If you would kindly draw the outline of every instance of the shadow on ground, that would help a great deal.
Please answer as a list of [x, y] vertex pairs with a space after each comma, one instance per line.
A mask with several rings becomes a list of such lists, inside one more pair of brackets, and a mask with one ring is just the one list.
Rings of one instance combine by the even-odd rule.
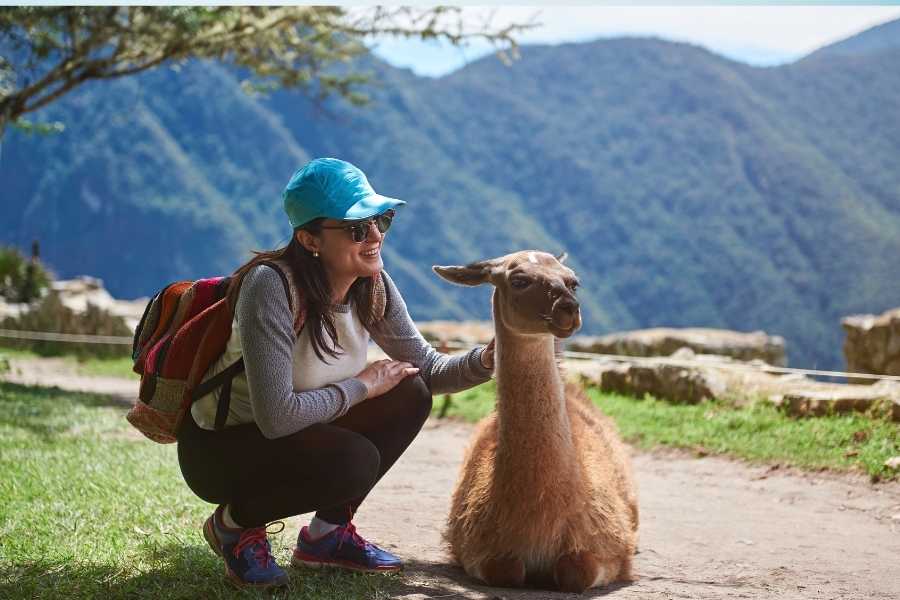
[[446, 563], [427, 562], [411, 560], [406, 562], [401, 580], [392, 589], [393, 597], [422, 599], [429, 598], [478, 598], [512, 600], [520, 600], [590, 598], [602, 597], [614, 591], [629, 587], [631, 583], [617, 583], [601, 589], [591, 589], [580, 595], [537, 588], [497, 588], [487, 586], [482, 582], [471, 577], [460, 567]]
[[0, 599], [17, 599], [100, 598], [104, 600], [127, 599], [154, 599], [283, 598], [337, 600], [360, 600], [389, 597], [400, 578], [395, 575], [378, 575], [356, 574], [330, 570], [286, 569], [291, 578], [290, 587], [276, 592], [234, 589], [225, 579], [223, 562], [204, 545], [188, 545], [175, 540], [169, 543], [141, 549], [139, 557], [125, 557], [110, 564], [89, 563], [75, 558], [17, 564], [6, 561], [0, 564]]

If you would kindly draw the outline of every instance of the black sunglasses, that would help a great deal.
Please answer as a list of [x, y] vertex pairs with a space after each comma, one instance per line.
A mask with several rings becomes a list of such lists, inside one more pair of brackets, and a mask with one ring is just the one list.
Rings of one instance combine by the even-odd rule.
[[342, 225], [334, 226], [321, 226], [322, 229], [343, 229], [349, 232], [354, 243], [361, 243], [367, 240], [372, 222], [376, 225], [380, 233], [385, 233], [389, 228], [395, 213], [394, 209], [390, 209], [385, 212], [370, 219], [361, 220]]

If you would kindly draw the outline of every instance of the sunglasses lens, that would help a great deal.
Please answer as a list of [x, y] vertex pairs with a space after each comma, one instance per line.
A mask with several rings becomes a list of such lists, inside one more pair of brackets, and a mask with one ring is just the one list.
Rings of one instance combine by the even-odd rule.
[[394, 214], [394, 210], [389, 210], [384, 213], [376, 218], [376, 224], [378, 228], [381, 233], [385, 233], [389, 228], [392, 222]]
[[377, 216], [373, 219], [347, 226], [347, 230], [350, 232], [352, 240], [356, 243], [364, 242], [368, 237], [370, 227], [373, 221], [380, 233], [385, 233], [390, 226], [394, 215], [394, 210], [389, 210], [384, 213]]
[[353, 242], [360, 243], [365, 241], [368, 236], [369, 225], [368, 221], [364, 223], [356, 224], [349, 228]]

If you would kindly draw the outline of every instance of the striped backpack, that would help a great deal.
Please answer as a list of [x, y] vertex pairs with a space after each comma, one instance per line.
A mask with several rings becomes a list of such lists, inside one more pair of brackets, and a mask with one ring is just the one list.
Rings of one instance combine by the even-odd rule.
[[[231, 380], [243, 370], [243, 358], [206, 381], [202, 380], [208, 369], [224, 351], [232, 331], [233, 314], [226, 297], [233, 277], [215, 277], [194, 281], [177, 281], [163, 288], [148, 303], [134, 334], [133, 349], [134, 371], [141, 375], [139, 397], [126, 416], [127, 420], [147, 437], [159, 443], [174, 443], [180, 423], [193, 401], [221, 387], [219, 408], [215, 425], [220, 426], [219, 412], [227, 416]], [[297, 292], [286, 274], [287, 270], [272, 262], [266, 262], [281, 276], [295, 319], [295, 326], [299, 332], [304, 315]]]
[[[204, 381], [204, 376], [210, 367], [224, 352], [232, 331], [233, 314], [226, 297], [233, 277], [216, 277], [194, 281], [179, 281], [166, 286], [150, 300], [135, 331], [133, 346], [134, 371], [141, 375], [139, 398], [126, 416], [127, 420], [147, 437], [159, 443], [175, 443], [180, 423], [194, 401], [220, 388], [215, 424], [217, 430], [224, 427], [228, 415], [231, 381], [244, 370], [243, 357]], [[300, 334], [306, 315], [305, 303], [290, 274], [290, 269], [279, 261], [264, 261], [265, 265], [272, 267], [280, 276], [294, 317], [294, 334]], [[383, 279], [376, 273], [370, 291], [373, 296], [373, 312], [376, 319], [384, 316], [386, 298]]]

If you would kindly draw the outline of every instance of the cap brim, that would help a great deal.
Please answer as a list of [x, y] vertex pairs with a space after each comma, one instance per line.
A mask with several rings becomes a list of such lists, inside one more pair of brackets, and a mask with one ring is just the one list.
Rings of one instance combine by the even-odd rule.
[[376, 194], [356, 203], [350, 207], [342, 218], [342, 220], [352, 220], [367, 219], [382, 213], [389, 209], [395, 208], [406, 204], [405, 201]]

